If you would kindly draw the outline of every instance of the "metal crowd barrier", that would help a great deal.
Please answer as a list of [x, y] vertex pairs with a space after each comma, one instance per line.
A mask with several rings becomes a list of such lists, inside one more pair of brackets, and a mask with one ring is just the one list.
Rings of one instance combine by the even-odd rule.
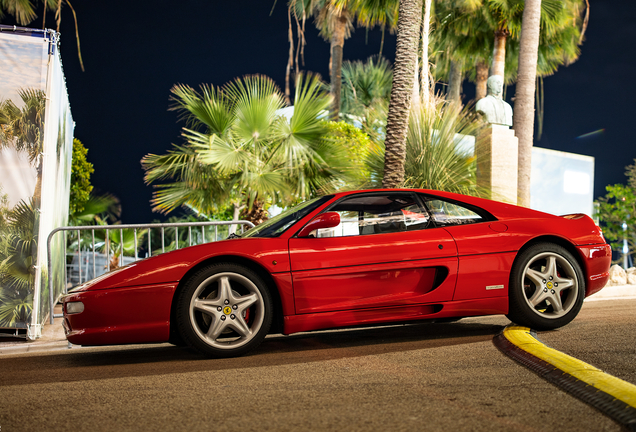
[[[91, 249], [84, 252], [92, 255], [93, 275], [96, 275], [96, 268], [95, 231], [102, 230], [106, 231], [106, 235], [108, 239], [108, 231], [119, 230], [120, 238], [120, 249], [119, 264], [123, 262], [124, 252], [124, 230], [134, 229], [134, 261], [139, 260], [138, 253], [139, 248], [137, 234], [139, 230], [147, 230], [147, 253], [148, 257], [152, 256], [151, 229], [161, 229], [161, 253], [165, 252], [165, 228], [174, 228], [175, 249], [179, 249], [179, 228], [188, 228], [188, 245], [206, 243], [205, 227], [214, 225], [214, 236], [212, 241], [218, 241], [218, 226], [229, 225], [236, 225], [254, 227], [253, 223], [244, 220], [234, 221], [193, 222], [175, 223], [143, 224], [78, 226], [56, 228], [49, 235], [47, 239], [47, 250], [48, 284], [50, 300], [50, 323], [53, 324], [55, 318], [63, 317], [63, 314], [54, 314], [53, 309], [57, 300], [53, 288], [53, 280], [51, 242], [53, 236], [59, 232], [72, 231], [77, 232], [78, 248], [78, 260], [80, 268], [78, 285], [83, 283], [81, 268], [82, 259], [81, 236], [81, 231], [91, 231], [92, 236]], [[110, 271], [110, 241], [105, 241], [106, 254], [106, 271]], [[193, 243], [193, 228], [201, 228], [201, 243]], [[64, 269], [64, 282], [63, 293], [67, 294], [67, 267], [65, 262]]]

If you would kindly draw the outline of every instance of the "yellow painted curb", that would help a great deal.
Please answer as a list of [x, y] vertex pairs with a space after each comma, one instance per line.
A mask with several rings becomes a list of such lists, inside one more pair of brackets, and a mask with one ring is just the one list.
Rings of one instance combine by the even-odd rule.
[[591, 365], [546, 346], [531, 335], [529, 328], [518, 326], [509, 326], [504, 329], [503, 334], [506, 339], [519, 348], [548, 363], [591, 386], [612, 396], [615, 398], [624, 402], [632, 407], [636, 408], [636, 385], [627, 382], [603, 372], [599, 369]]

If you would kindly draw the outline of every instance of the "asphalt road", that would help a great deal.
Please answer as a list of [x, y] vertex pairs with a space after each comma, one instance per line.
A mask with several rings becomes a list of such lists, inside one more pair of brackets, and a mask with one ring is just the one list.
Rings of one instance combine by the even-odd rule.
[[[499, 352], [491, 340], [508, 322], [505, 317], [468, 318], [453, 324], [426, 324], [270, 337], [251, 355], [237, 359], [209, 360], [185, 349], [164, 345], [87, 348], [0, 357], [0, 428], [1, 432], [46, 430], [101, 431], [298, 431], [377, 431], [556, 431], [620, 431], [620, 427], [609, 418], [552, 385]], [[636, 300], [586, 302], [577, 320], [559, 331], [539, 333], [539, 338], [550, 346], [585, 361], [631, 383], [636, 383]]]

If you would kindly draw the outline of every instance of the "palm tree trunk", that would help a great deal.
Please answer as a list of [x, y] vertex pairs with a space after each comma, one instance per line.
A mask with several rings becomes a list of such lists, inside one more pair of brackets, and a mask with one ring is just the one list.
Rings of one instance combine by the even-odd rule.
[[449, 78], [449, 86], [447, 96], [447, 100], [454, 103], [461, 103], [461, 92], [463, 78], [462, 63], [463, 62], [459, 61], [451, 60]]
[[534, 125], [534, 99], [538, 55], [541, 9], [541, 0], [526, 0], [522, 20], [522, 27], [520, 39], [518, 78], [516, 88], [514, 111], [514, 129], [519, 141], [518, 166], [518, 205], [530, 207], [530, 180]]
[[334, 31], [331, 41], [331, 57], [332, 61], [331, 68], [331, 75], [330, 79], [331, 85], [331, 94], [333, 98], [332, 102], [331, 115], [332, 120], [338, 121], [341, 101], [341, 82], [343, 50], [345, 35], [347, 21], [345, 16], [342, 15], [335, 20], [336, 25]]
[[420, 81], [421, 101], [424, 106], [428, 106], [430, 99], [429, 68], [428, 54], [429, 36], [430, 27], [431, 7], [432, 0], [424, 0], [424, 10], [423, 21], [421, 27], [421, 59], [422, 63]]
[[264, 201], [255, 200], [250, 211], [245, 214], [245, 219], [251, 222], [257, 226], [262, 223], [268, 219], [268, 214], [264, 207]]
[[485, 61], [481, 60], [475, 64], [476, 70], [476, 93], [475, 100], [477, 101], [487, 96], [487, 87], [488, 71], [488, 67]]
[[385, 144], [385, 154], [383, 188], [397, 188], [404, 180], [405, 145], [409, 114], [411, 105], [412, 87], [414, 82], [415, 62], [418, 52], [422, 14], [422, 0], [400, 0], [394, 75], [387, 119], [387, 126]]
[[498, 75], [504, 78], [505, 68], [505, 61], [506, 43], [507, 37], [509, 33], [506, 29], [495, 31], [495, 40], [493, 52], [493, 58], [491, 68], [490, 75]]

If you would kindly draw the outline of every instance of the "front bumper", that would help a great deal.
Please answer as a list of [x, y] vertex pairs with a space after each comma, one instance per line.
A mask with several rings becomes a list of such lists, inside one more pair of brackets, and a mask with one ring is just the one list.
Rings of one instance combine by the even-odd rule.
[[[168, 341], [170, 326], [170, 314], [172, 301], [177, 283], [173, 283], [98, 290], [82, 291], [65, 295], [62, 300], [64, 315], [63, 324], [68, 342], [79, 345], [102, 345], [159, 342]], [[68, 313], [67, 305], [74, 302], [82, 302], [84, 309], [81, 313]]]

